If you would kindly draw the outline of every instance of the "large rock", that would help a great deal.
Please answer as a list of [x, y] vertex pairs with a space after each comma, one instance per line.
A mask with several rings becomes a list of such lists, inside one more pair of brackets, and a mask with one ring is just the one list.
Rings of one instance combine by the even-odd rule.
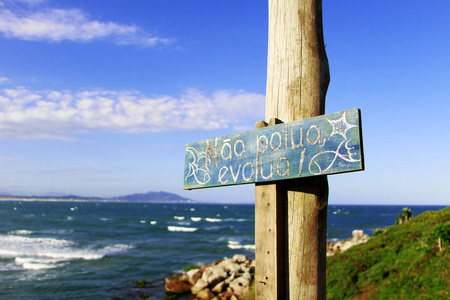
[[228, 274], [227, 273], [221, 265], [220, 264], [218, 265], [214, 265], [206, 268], [203, 273], [201, 278], [206, 281], [209, 285], [214, 286], [218, 284], [218, 283], [227, 278]]
[[363, 236], [364, 235], [363, 230], [353, 230], [352, 233], [352, 240], [354, 243], [359, 241]]
[[165, 288], [167, 292], [172, 293], [181, 294], [189, 292], [191, 288], [190, 284], [177, 278], [166, 278], [165, 281]]
[[364, 243], [368, 241], [370, 238], [367, 234], [364, 234], [363, 230], [354, 230], [352, 233], [352, 238], [343, 241], [339, 241], [335, 243], [327, 243], [327, 256], [332, 256], [334, 253], [339, 252], [343, 252], [358, 244]]
[[197, 295], [199, 292], [207, 287], [208, 287], [208, 283], [204, 280], [201, 278], [199, 279], [198, 279], [195, 285], [191, 287], [191, 292], [193, 295]]
[[239, 277], [230, 282], [230, 288], [233, 290], [234, 294], [240, 297], [247, 293], [250, 287], [251, 281], [248, 279], [244, 277]]
[[221, 293], [226, 290], [227, 286], [228, 288], [228, 283], [225, 281], [221, 281], [221, 282], [214, 286], [211, 291], [217, 293], [217, 294]]
[[181, 287], [167, 290], [176, 293], [184, 293], [189, 285], [190, 291], [197, 299], [207, 300], [238, 299], [247, 293], [253, 280], [255, 265], [255, 261], [247, 258], [245, 255], [236, 255], [231, 259], [216, 260], [213, 264], [204, 266], [198, 269], [193, 269], [183, 274], [178, 280], [166, 279], [166, 284], [169, 288], [177, 283]]
[[197, 294], [196, 293], [196, 298], [202, 300], [209, 300], [213, 298], [214, 296], [214, 294], [207, 288], [202, 290]]
[[186, 272], [186, 275], [190, 284], [193, 285], [195, 285], [198, 279], [200, 279], [202, 276], [202, 271], [201, 273], [200, 269], [193, 269]]
[[245, 255], [241, 255], [237, 254], [233, 256], [232, 260], [233, 262], [241, 264], [246, 262], [248, 259]]
[[218, 294], [219, 298], [222, 299], [229, 299], [233, 296], [234, 296], [233, 290], [229, 287], [223, 292]]

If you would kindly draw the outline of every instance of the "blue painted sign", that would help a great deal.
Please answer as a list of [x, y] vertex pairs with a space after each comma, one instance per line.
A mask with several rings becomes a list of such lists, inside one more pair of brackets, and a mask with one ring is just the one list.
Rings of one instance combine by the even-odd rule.
[[268, 182], [288, 179], [364, 170], [360, 109], [354, 109], [293, 122], [280, 124], [193, 143], [186, 145], [184, 180], [184, 189], [193, 189], [261, 182]]

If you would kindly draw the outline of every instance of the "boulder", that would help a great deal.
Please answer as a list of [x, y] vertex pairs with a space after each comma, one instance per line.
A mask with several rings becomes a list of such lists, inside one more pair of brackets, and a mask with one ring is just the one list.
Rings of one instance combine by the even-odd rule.
[[191, 292], [197, 299], [204, 300], [227, 300], [232, 299], [237, 300], [248, 292], [253, 279], [255, 267], [255, 261], [247, 258], [245, 255], [234, 255], [232, 259], [224, 259], [215, 261], [213, 264], [203, 266], [197, 269], [193, 269], [186, 272], [177, 279], [166, 278], [166, 290], [171, 293], [180, 293]]
[[216, 285], [223, 280], [227, 278], [228, 274], [227, 273], [221, 265], [220, 264], [218, 265], [214, 265], [206, 268], [203, 273], [201, 278], [206, 281], [206, 282], [212, 286]]
[[241, 277], [246, 279], [251, 283], [253, 276], [251, 275], [249, 270], [245, 272], [244, 272]]
[[185, 273], [187, 277], [188, 281], [191, 285], [195, 285], [198, 279], [200, 279], [202, 276], [202, 271], [201, 273], [200, 269], [192, 269]]
[[214, 292], [218, 294], [224, 291], [225, 291], [228, 286], [228, 283], [224, 282], [226, 281], [222, 281], [216, 285], [212, 288], [212, 292]]
[[234, 294], [231, 288], [229, 287], [223, 292], [218, 294], [219, 298], [224, 299], [230, 299], [233, 295], [234, 297]]
[[335, 243], [332, 248], [334, 252], [335, 251], [341, 251], [341, 249], [344, 243], [343, 241], [339, 241]]
[[207, 288], [202, 290], [196, 295], [197, 300], [198, 299], [203, 300], [209, 300], [213, 298], [214, 296], [214, 294]]
[[193, 295], [197, 295], [199, 292], [207, 287], [208, 287], [208, 283], [204, 280], [201, 278], [199, 279], [198, 279], [195, 285], [191, 287], [191, 292]]
[[239, 278], [235, 278], [231, 283], [230, 281], [230, 287], [233, 291], [236, 296], [240, 297], [244, 295], [244, 294], [248, 292], [251, 282], [251, 281], [246, 278], [242, 277], [237, 277]]
[[232, 278], [231, 279], [231, 280], [227, 280], [230, 281], [236, 277], [239, 275], [242, 270], [242, 266], [238, 263], [236, 263], [231, 260], [226, 260], [219, 264], [219, 265], [223, 267], [223, 269], [228, 275], [228, 279]]
[[249, 259], [244, 255], [237, 254], [233, 256], [232, 260], [233, 262], [241, 264], [246, 262]]
[[191, 287], [188, 283], [178, 278], [166, 278], [165, 281], [165, 288], [167, 292], [172, 293], [181, 294], [189, 292], [189, 291]]
[[327, 256], [332, 256], [334, 253], [339, 252], [343, 252], [354, 246], [358, 244], [365, 243], [371, 238], [366, 234], [364, 234], [363, 230], [353, 230], [352, 234], [352, 238], [350, 238], [346, 240], [340, 241], [333, 243], [327, 242]]
[[355, 243], [359, 241], [363, 236], [363, 230], [353, 230], [352, 233], [352, 241]]
[[347, 242], [346, 240], [340, 248], [341, 251], [343, 252], [347, 250], [353, 246], [355, 245], [353, 241], [351, 240], [347, 240]]

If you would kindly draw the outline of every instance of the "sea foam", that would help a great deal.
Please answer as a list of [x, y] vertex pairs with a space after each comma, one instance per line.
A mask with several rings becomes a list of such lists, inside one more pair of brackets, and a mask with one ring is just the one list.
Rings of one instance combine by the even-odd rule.
[[235, 250], [236, 249], [242, 249], [251, 250], [255, 250], [255, 245], [241, 245], [240, 242], [232, 240], [229, 240], [228, 243], [228, 248]]
[[198, 228], [188, 227], [172, 226], [168, 226], [168, 230], [174, 232], [194, 232], [198, 230]]
[[94, 260], [103, 258], [104, 256], [123, 251], [132, 247], [128, 245], [119, 244], [102, 247], [96, 247], [93, 245], [81, 247], [77, 243], [68, 240], [51, 238], [36, 238], [13, 235], [7, 235], [5, 236], [0, 236], [0, 257], [5, 258], [14, 258], [15, 265], [20, 266], [24, 269], [46, 269], [60, 267], [73, 260]]
[[29, 235], [33, 233], [33, 231], [25, 230], [13, 230], [15, 231], [11, 231], [7, 234], [18, 235]]
[[214, 218], [205, 218], [205, 221], [210, 222], [222, 222], [222, 219]]

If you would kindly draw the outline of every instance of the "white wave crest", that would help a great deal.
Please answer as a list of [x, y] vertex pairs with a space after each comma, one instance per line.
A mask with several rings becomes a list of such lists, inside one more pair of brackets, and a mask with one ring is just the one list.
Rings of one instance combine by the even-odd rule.
[[198, 228], [190, 227], [186, 227], [172, 226], [168, 226], [168, 230], [174, 232], [194, 232], [198, 230]]
[[174, 219], [179, 220], [183, 220], [186, 218], [183, 216], [174, 216]]
[[228, 242], [228, 246], [229, 248], [234, 250], [238, 249], [255, 250], [255, 245], [249, 245], [251, 244], [245, 245], [241, 245], [240, 242], [232, 240], [229, 240]]
[[200, 217], [191, 217], [191, 220], [195, 222], [197, 222], [201, 221], [202, 218]]
[[212, 218], [206, 218], [204, 219], [208, 222], [222, 222], [222, 219]]
[[238, 249], [255, 250], [255, 245], [231, 245], [229, 243], [228, 247], [233, 250]]
[[21, 265], [23, 269], [35, 270], [44, 269], [49, 269], [59, 267], [66, 264], [60, 262], [58, 259], [48, 258], [37, 258], [39, 257], [30, 258], [16, 257], [15, 262], [15, 264], [20, 266]]
[[77, 243], [68, 240], [49, 238], [34, 238], [19, 236], [7, 235], [5, 236], [0, 236], [0, 257], [5, 258], [14, 258], [15, 265], [20, 266], [24, 269], [46, 269], [60, 267], [73, 260], [94, 260], [103, 258], [105, 256], [124, 251], [132, 247], [132, 246], [121, 244], [112, 245], [100, 248], [92, 245], [82, 247]]
[[33, 233], [33, 231], [25, 230], [13, 230], [15, 231], [11, 231], [7, 234], [18, 235], [29, 235]]

